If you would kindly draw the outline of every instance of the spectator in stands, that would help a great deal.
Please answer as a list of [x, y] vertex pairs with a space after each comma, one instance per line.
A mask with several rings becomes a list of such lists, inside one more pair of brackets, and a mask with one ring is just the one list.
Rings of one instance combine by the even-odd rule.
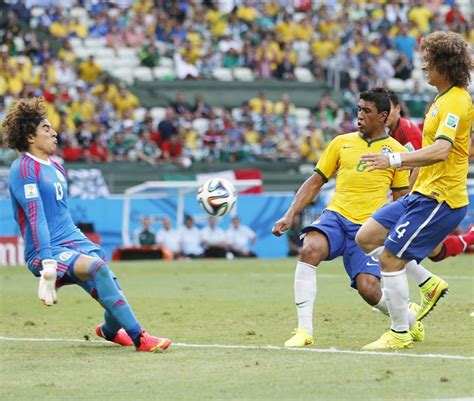
[[156, 143], [151, 140], [150, 133], [148, 130], [143, 130], [140, 135], [139, 138], [135, 144], [134, 151], [134, 158], [139, 161], [143, 162], [152, 166], [156, 165], [161, 155], [161, 151], [158, 147]]
[[256, 254], [251, 250], [255, 245], [256, 239], [256, 235], [254, 231], [247, 226], [241, 225], [239, 217], [236, 216], [232, 218], [230, 229], [228, 229], [226, 238], [228, 251], [232, 253], [234, 257], [256, 257]]
[[399, 31], [395, 37], [395, 47], [398, 52], [404, 54], [409, 61], [413, 63], [413, 55], [416, 49], [417, 45], [417, 39], [410, 33], [406, 24], [398, 23]]
[[156, 244], [155, 239], [155, 234], [151, 227], [152, 223], [150, 217], [146, 216], [142, 219], [142, 227], [135, 230], [134, 237], [134, 246], [151, 246]]
[[118, 96], [114, 97], [113, 103], [117, 111], [118, 116], [124, 119], [127, 113], [132, 113], [132, 116], [134, 110], [138, 107], [139, 103], [138, 98], [124, 85], [120, 85], [118, 92]]
[[306, 128], [301, 137], [300, 150], [301, 159], [308, 162], [315, 163], [318, 161], [322, 153], [325, 148], [325, 144], [324, 137], [320, 129], [317, 128], [313, 119], [308, 124]]
[[423, 119], [428, 105], [432, 99], [430, 95], [423, 90], [419, 81], [415, 80], [413, 83], [413, 89], [407, 91], [402, 95], [402, 99], [408, 109], [409, 115], [412, 119]]
[[128, 154], [130, 150], [130, 145], [124, 141], [124, 135], [122, 131], [117, 131], [114, 136], [109, 142], [108, 146], [108, 150], [113, 161], [129, 161], [129, 156]]
[[369, 58], [371, 74], [374, 82], [379, 86], [386, 86], [387, 81], [395, 75], [395, 71], [392, 65], [388, 59], [381, 55], [375, 54], [370, 60]]
[[294, 256], [298, 256], [300, 253], [302, 247], [303, 241], [300, 237], [301, 234], [302, 224], [301, 214], [296, 214], [293, 219], [292, 224], [286, 234], [288, 246], [288, 257]]
[[264, 91], [260, 91], [257, 97], [252, 98], [249, 102], [249, 104], [253, 112], [260, 114], [264, 111], [264, 107], [267, 112], [273, 112], [273, 103], [271, 100], [267, 99], [266, 93]]
[[194, 219], [190, 216], [185, 216], [184, 226], [180, 229], [181, 249], [183, 257], [195, 258], [202, 257], [204, 251], [202, 246], [201, 233], [199, 229], [194, 224]]
[[275, 77], [278, 79], [290, 80], [294, 80], [295, 78], [294, 72], [295, 66], [294, 62], [291, 59], [291, 55], [290, 50], [286, 49], [283, 54], [283, 59], [279, 62], [275, 71]]
[[404, 53], [400, 53], [396, 61], [395, 60], [394, 69], [395, 71], [394, 78], [396, 78], [404, 80], [404, 81], [410, 79], [412, 73], [413, 67], [413, 66], [410, 61]]
[[111, 48], [114, 49], [114, 52], [117, 57], [118, 55], [118, 49], [120, 45], [124, 43], [125, 39], [124, 36], [124, 32], [117, 26], [112, 26], [105, 36], [105, 42], [106, 46]]
[[458, 32], [462, 31], [462, 28], [468, 25], [464, 16], [455, 1], [452, 1], [450, 10], [446, 13], [445, 20], [446, 24], [448, 25], [449, 29], [453, 31]]
[[220, 53], [216, 53], [211, 47], [201, 58], [196, 61], [196, 64], [198, 69], [198, 73], [205, 79], [213, 79], [213, 73], [215, 69], [221, 66], [222, 62], [222, 58]]
[[177, 259], [181, 257], [181, 241], [180, 232], [177, 230], [172, 228], [171, 221], [168, 217], [164, 217], [162, 220], [163, 227], [156, 233], [155, 241], [157, 245], [161, 248], [171, 252], [174, 259]]
[[429, 33], [430, 28], [430, 24], [433, 18], [433, 12], [430, 8], [423, 4], [421, 0], [413, 0], [413, 5], [410, 10], [408, 14], [408, 19], [413, 22], [423, 35]]
[[186, 57], [181, 55], [179, 52], [175, 52], [173, 56], [174, 60], [175, 72], [178, 79], [196, 79], [200, 77], [199, 71], [197, 67], [189, 61]]
[[208, 220], [209, 225], [201, 230], [201, 237], [202, 243], [204, 247], [204, 255], [208, 257], [225, 258], [227, 251], [226, 234], [224, 230], [217, 226], [217, 218], [214, 216], [210, 216]]
[[79, 78], [84, 81], [90, 86], [91, 86], [97, 82], [100, 74], [102, 70], [100, 66], [95, 62], [95, 57], [92, 55], [90, 55], [87, 60], [83, 61], [79, 66]]
[[172, 136], [177, 134], [178, 130], [177, 121], [175, 113], [174, 108], [170, 107], [167, 107], [165, 113], [165, 117], [158, 125], [158, 130], [160, 134], [160, 141], [167, 141]]
[[274, 48], [272, 48], [268, 39], [264, 39], [258, 47], [255, 54], [257, 73], [258, 78], [263, 79], [268, 79], [273, 77], [273, 73], [275, 69], [278, 55]]
[[97, 132], [93, 137], [92, 143], [89, 145], [87, 154], [86, 155], [86, 160], [90, 162], [94, 162], [99, 163], [109, 162], [110, 160], [107, 148], [101, 141], [101, 135]]
[[140, 59], [140, 64], [149, 68], [153, 68], [159, 65], [161, 58], [161, 56], [157, 47], [157, 46], [152, 43], [146, 43], [142, 48], [139, 55]]
[[213, 112], [211, 106], [205, 102], [203, 95], [199, 94], [197, 94], [194, 99], [194, 105], [191, 110], [195, 118], [204, 118], [209, 119], [213, 114]]
[[176, 93], [175, 101], [172, 105], [173, 108], [175, 112], [178, 116], [191, 111], [191, 107], [187, 101], [183, 93], [179, 92]]

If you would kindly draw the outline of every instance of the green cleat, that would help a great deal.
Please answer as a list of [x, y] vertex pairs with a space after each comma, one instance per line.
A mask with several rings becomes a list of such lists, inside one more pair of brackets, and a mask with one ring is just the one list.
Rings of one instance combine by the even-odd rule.
[[284, 343], [285, 347], [301, 347], [314, 344], [314, 339], [312, 335], [310, 334], [306, 328], [298, 328], [300, 329], [295, 329], [293, 332], [294, 335]]
[[[416, 342], [420, 342], [424, 341], [425, 337], [425, 333], [423, 324], [420, 321], [416, 321], [413, 327], [409, 330], [409, 334], [411, 335], [413, 341]], [[420, 307], [418, 304], [414, 303], [410, 303], [409, 305], [409, 309], [415, 313], [418, 314]]]
[[439, 300], [441, 298], [447, 293], [448, 289], [448, 283], [439, 277], [434, 274], [420, 289], [421, 302], [420, 309], [417, 314], [417, 320], [420, 321], [430, 313]]
[[413, 348], [413, 341], [410, 333], [396, 333], [391, 330], [382, 335], [379, 339], [373, 342], [368, 344], [363, 347], [364, 350], [393, 350], [409, 348]]

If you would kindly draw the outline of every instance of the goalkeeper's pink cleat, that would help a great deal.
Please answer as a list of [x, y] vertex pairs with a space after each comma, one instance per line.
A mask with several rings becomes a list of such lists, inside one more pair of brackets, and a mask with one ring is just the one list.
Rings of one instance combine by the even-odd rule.
[[[108, 340], [122, 346], [130, 346], [134, 345], [132, 340], [129, 336], [124, 329], [120, 329], [112, 340]], [[103, 333], [102, 330], [102, 324], [101, 324], [96, 327], [96, 333], [98, 336], [107, 340]]]
[[172, 343], [172, 341], [168, 339], [155, 337], [150, 335], [146, 332], [142, 331], [140, 335], [140, 346], [135, 349], [139, 352], [161, 352], [167, 349]]

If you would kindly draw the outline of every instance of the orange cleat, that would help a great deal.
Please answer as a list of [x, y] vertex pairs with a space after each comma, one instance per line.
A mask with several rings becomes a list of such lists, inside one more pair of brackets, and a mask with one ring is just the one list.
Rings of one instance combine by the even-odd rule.
[[124, 329], [120, 329], [112, 340], [108, 340], [104, 335], [102, 331], [102, 324], [101, 324], [96, 327], [96, 333], [98, 336], [107, 340], [115, 343], [122, 346], [130, 346], [134, 345], [132, 340]]
[[135, 349], [139, 352], [161, 352], [167, 349], [172, 343], [172, 341], [168, 339], [155, 337], [150, 335], [147, 332], [143, 331], [140, 335], [140, 346]]

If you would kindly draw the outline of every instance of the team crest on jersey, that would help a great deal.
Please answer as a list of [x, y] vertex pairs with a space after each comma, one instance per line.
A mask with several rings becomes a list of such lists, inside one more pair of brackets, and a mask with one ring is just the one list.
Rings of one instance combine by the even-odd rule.
[[436, 114], [437, 116], [439, 110], [438, 105], [439, 104], [436, 104], [431, 115], [432, 118], [436, 117]]
[[66, 261], [72, 257], [73, 253], [68, 251], [64, 252], [63, 252], [59, 255], [59, 259], [62, 261]]
[[446, 119], [445, 125], [449, 128], [456, 130], [459, 122], [459, 116], [458, 116], [454, 114], [448, 113], [448, 115]]
[[63, 174], [58, 170], [56, 170], [56, 174], [59, 180], [63, 182], [65, 181], [65, 178]]
[[25, 198], [28, 199], [37, 198], [38, 196], [38, 192], [37, 185], [33, 183], [31, 184], [25, 184], [24, 187]]
[[382, 150], [381, 150], [383, 154], [386, 154], [391, 153], [394, 151], [388, 146], [382, 146]]

